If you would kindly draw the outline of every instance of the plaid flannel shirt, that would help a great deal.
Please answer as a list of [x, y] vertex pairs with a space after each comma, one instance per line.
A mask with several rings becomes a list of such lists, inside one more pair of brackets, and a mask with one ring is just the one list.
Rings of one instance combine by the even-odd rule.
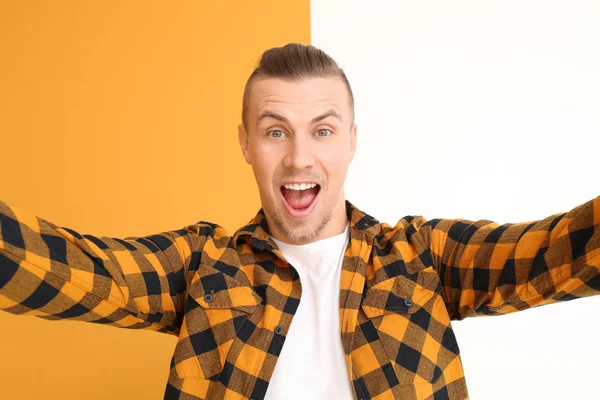
[[[83, 235], [0, 202], [0, 309], [15, 314], [31, 315], [50, 320], [70, 319], [168, 333], [178, 337], [164, 399], [263, 399], [302, 294], [297, 271], [289, 264], [270, 237], [263, 211], [232, 236], [218, 225], [202, 221], [178, 230], [142, 237], [114, 238]], [[450, 322], [473, 316], [505, 314], [546, 304], [599, 294], [600, 286], [600, 196], [570, 210], [535, 222], [498, 224], [488, 220], [442, 219], [425, 220], [422, 216], [405, 216], [394, 226], [379, 222], [346, 201], [351, 238], [344, 256], [340, 286], [340, 334], [350, 379], [357, 399], [450, 400], [469, 399], [459, 349]]]

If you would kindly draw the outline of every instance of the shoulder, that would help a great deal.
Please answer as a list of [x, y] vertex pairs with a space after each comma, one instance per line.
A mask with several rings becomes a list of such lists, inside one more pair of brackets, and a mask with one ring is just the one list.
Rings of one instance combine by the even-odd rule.
[[380, 226], [379, 233], [374, 237], [375, 241], [383, 242], [388, 241], [404, 241], [408, 242], [412, 240], [414, 235], [418, 236], [422, 233], [421, 231], [429, 228], [431, 221], [429, 221], [424, 217], [420, 215], [407, 215], [398, 220], [395, 225], [393, 225], [386, 223], [381, 223]]

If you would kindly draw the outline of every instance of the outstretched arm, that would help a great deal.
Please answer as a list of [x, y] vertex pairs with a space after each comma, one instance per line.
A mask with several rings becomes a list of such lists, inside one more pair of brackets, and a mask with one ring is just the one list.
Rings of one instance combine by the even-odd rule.
[[600, 294], [600, 196], [563, 213], [555, 214], [541, 220], [531, 222], [499, 224], [488, 220], [471, 221], [463, 219], [433, 219], [429, 221], [419, 218], [416, 223], [420, 226], [417, 240], [428, 249], [441, 280], [444, 299], [452, 319], [461, 319], [472, 316], [505, 314], [555, 302]]
[[106, 324], [125, 328], [153, 330], [177, 335], [181, 324], [187, 271], [193, 254], [197, 255], [197, 249], [201, 249], [203, 239], [196, 225], [173, 231], [141, 237], [114, 238], [83, 235], [69, 228], [61, 227], [8, 204], [0, 202], [0, 309], [15, 314], [32, 315], [51, 320], [67, 319]]

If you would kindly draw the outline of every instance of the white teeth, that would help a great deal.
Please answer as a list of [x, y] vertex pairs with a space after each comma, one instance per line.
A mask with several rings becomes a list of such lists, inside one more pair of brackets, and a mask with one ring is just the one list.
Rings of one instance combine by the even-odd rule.
[[286, 184], [283, 186], [287, 189], [294, 190], [304, 190], [313, 188], [317, 186], [317, 184], [315, 183], [303, 183], [299, 184]]

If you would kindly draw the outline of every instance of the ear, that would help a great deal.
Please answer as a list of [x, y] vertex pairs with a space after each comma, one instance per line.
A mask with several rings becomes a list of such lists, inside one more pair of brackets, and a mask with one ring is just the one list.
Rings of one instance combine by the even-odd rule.
[[351, 129], [350, 134], [350, 141], [351, 139], [350, 146], [350, 162], [353, 160], [356, 149], [357, 125], [354, 123]]
[[242, 152], [247, 163], [251, 165], [249, 152], [248, 137], [245, 126], [243, 124], [239, 124], [238, 127], [238, 138]]

